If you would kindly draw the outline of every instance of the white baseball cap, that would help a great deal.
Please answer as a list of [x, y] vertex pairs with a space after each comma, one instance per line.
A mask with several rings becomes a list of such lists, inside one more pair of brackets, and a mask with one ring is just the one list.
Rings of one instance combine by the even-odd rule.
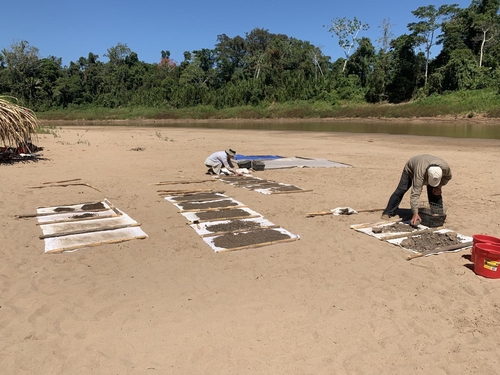
[[427, 172], [428, 178], [428, 182], [429, 186], [434, 187], [436, 187], [440, 184], [442, 176], [442, 170], [440, 167], [436, 166], [432, 166], [428, 168]]

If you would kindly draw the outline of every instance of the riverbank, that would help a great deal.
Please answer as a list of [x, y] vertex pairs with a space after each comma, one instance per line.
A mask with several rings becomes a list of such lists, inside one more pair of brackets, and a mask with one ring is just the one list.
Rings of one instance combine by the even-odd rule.
[[[443, 190], [448, 212], [446, 228], [468, 236], [478, 233], [500, 236], [498, 141], [397, 135], [246, 130], [184, 128], [81, 126], [77, 121], [70, 126], [57, 126], [57, 135], [38, 134], [45, 160], [2, 166], [2, 194], [0, 286], [0, 363], [5, 373], [50, 375], [83, 373], [140, 375], [151, 372], [166, 374], [381, 374], [414, 373], [493, 374], [500, 364], [497, 352], [500, 340], [495, 330], [500, 316], [500, 309], [494, 298], [499, 282], [474, 275], [467, 250], [406, 261], [407, 250], [350, 229], [351, 224], [379, 222], [381, 212], [342, 216], [325, 215], [307, 219], [306, 214], [347, 206], [357, 209], [383, 208], [396, 186], [407, 158], [420, 153], [434, 153], [449, 162], [454, 177]], [[301, 238], [297, 241], [226, 253], [214, 253], [173, 205], [160, 197], [158, 189], [218, 189]], [[15, 215], [34, 213], [37, 207], [99, 201], [106, 198], [141, 224], [149, 238], [87, 248], [70, 253], [46, 255], [35, 218], [16, 219]], [[214, 181], [158, 186], [152, 183], [171, 180], [188, 181], [208, 179], [203, 161], [211, 152], [230, 147], [243, 154], [268, 154], [322, 158], [347, 164], [352, 168], [298, 168], [254, 172], [254, 176], [298, 186], [312, 192], [268, 195]], [[101, 191], [84, 186], [29, 188], [46, 182], [79, 179]], [[409, 208], [408, 193], [400, 207]]]
[[378, 103], [373, 104], [344, 101], [334, 104], [320, 101], [310, 102], [302, 101], [287, 103], [263, 103], [257, 106], [230, 107], [221, 109], [208, 106], [200, 106], [184, 108], [157, 107], [79, 108], [46, 111], [37, 114], [41, 121], [71, 121], [75, 120], [100, 121], [116, 120], [127, 121], [169, 121], [178, 122], [207, 121], [211, 122], [218, 121], [315, 121], [426, 121], [430, 119], [437, 121], [497, 122], [500, 117], [500, 96], [495, 90], [489, 89], [468, 91], [454, 92], [444, 95], [434, 95], [399, 104]]
[[500, 118], [494, 118], [483, 116], [479, 116], [471, 117], [446, 115], [448, 116], [424, 117], [394, 118], [390, 117], [353, 117], [331, 118], [279, 118], [269, 119], [265, 118], [261, 119], [247, 118], [230, 118], [222, 119], [218, 118], [202, 119], [147, 119], [143, 118], [125, 119], [112, 119], [90, 120], [83, 119], [67, 120], [58, 119], [54, 120], [42, 119], [38, 120], [42, 126], [53, 125], [76, 124], [102, 124], [100, 125], [112, 124], [116, 125], [134, 123], [142, 124], [146, 125], [151, 124], [175, 124], [198, 123], [202, 124], [207, 123], [317, 123], [340, 122], [393, 122], [402, 123], [406, 122], [418, 124], [433, 123], [431, 122], [446, 124], [469, 124], [500, 125]]

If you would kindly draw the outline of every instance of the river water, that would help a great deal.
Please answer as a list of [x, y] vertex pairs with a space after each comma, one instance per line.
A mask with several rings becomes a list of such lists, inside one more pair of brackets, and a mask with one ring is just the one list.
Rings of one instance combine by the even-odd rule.
[[498, 125], [492, 124], [462, 124], [435, 122], [422, 123], [400, 122], [353, 122], [355, 121], [341, 122], [336, 121], [334, 122], [258, 122], [212, 123], [208, 122], [204, 123], [156, 123], [152, 126], [159, 127], [192, 128], [240, 129], [259, 130], [300, 131], [323, 132], [375, 133], [406, 135], [433, 136], [459, 138], [469, 138], [500, 139], [500, 121]]
[[[105, 124], [110, 126], [159, 127], [182, 128], [203, 128], [261, 130], [292, 131], [327, 132], [374, 133], [406, 135], [429, 136], [460, 138], [500, 139], [500, 122], [496, 124], [434, 122], [414, 123], [410, 121], [395, 122], [375, 121], [371, 122], [339, 121], [305, 122], [307, 121], [291, 122], [287, 121], [283, 122], [274, 121], [266, 122], [245, 121], [227, 122], [171, 122], [158, 120], [154, 122], [140, 122], [130, 121]], [[86, 123], [86, 125], [102, 125], [102, 123]], [[67, 125], [75, 125], [73, 122]]]

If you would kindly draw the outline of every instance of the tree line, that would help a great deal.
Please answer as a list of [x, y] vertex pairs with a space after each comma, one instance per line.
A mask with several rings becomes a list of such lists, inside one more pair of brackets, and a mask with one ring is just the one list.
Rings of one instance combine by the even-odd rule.
[[[62, 58], [51, 56], [40, 59], [38, 49], [25, 41], [17, 42], [0, 51], [0, 95], [15, 97], [24, 105], [39, 111], [64, 108], [73, 108], [141, 106], [167, 108], [182, 108], [203, 105], [219, 108], [278, 102], [304, 101], [325, 101], [334, 105], [343, 101], [400, 103], [418, 97], [455, 91], [488, 88], [500, 89], [500, 19], [499, 14], [500, 0], [473, 0], [468, 8], [459, 8], [457, 4], [420, 7], [411, 12], [417, 21], [407, 25], [408, 32], [397, 37], [392, 36], [390, 19], [384, 19], [380, 25], [380, 38], [374, 42], [362, 34], [370, 27], [357, 19], [335, 18], [325, 28], [338, 43], [345, 56], [334, 61], [311, 43], [281, 34], [274, 34], [265, 29], [257, 28], [241, 36], [231, 38], [224, 34], [218, 36], [214, 49], [205, 48], [184, 53], [184, 59], [181, 63], [171, 59], [169, 50], [161, 51], [161, 62], [153, 64], [142, 62], [126, 44], [119, 43], [104, 54], [108, 61], [101, 62], [98, 55], [91, 52], [66, 66], [62, 66]], [[435, 45], [441, 45], [440, 53], [432, 59], [430, 52]]]

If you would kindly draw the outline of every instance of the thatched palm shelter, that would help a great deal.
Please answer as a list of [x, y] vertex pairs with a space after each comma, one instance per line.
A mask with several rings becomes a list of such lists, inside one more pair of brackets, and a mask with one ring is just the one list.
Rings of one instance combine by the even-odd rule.
[[39, 125], [38, 120], [35, 115], [30, 109], [16, 105], [0, 97], [0, 146], [9, 147], [29, 147], [31, 145], [34, 137], [36, 138], [36, 132]]

